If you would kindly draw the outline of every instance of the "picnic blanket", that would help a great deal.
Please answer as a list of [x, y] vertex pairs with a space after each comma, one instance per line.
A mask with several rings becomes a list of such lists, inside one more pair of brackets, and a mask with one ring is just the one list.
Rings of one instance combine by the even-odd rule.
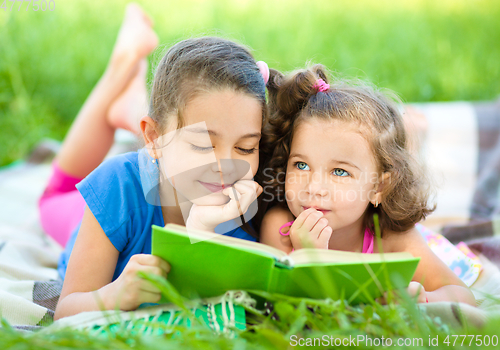
[[[0, 169], [0, 316], [6, 319], [12, 326], [22, 329], [33, 330], [52, 323], [55, 307], [59, 298], [62, 286], [57, 270], [57, 263], [62, 247], [47, 235], [43, 230], [40, 224], [37, 206], [38, 200], [42, 193], [50, 175], [51, 167], [49, 163], [36, 164], [24, 161], [19, 161]], [[110, 156], [129, 150], [136, 145], [136, 141], [132, 134], [124, 132], [118, 132], [115, 136], [115, 144], [110, 152]]]
[[[478, 279], [471, 287], [478, 302], [477, 308], [451, 303], [433, 303], [421, 306], [426, 313], [439, 316], [451, 325], [463, 325], [464, 319], [476, 325], [480, 325], [490, 318], [500, 316], [500, 228], [497, 217], [500, 210], [499, 190], [500, 175], [500, 103], [476, 103], [454, 102], [416, 105], [429, 119], [429, 132], [422, 149], [422, 155], [427, 161], [430, 171], [438, 177], [436, 194], [437, 210], [423, 224], [439, 231], [444, 225], [443, 233], [454, 242], [465, 240], [479, 255], [484, 268]], [[61, 287], [56, 268], [57, 260], [62, 248], [44, 233], [39, 223], [37, 201], [43, 190], [50, 173], [50, 164], [32, 164], [22, 161], [0, 170], [0, 314], [13, 326], [22, 329], [36, 329], [51, 323]]]
[[49, 165], [29, 165], [22, 162], [0, 172], [0, 315], [11, 324], [20, 328], [31, 329], [52, 323], [54, 312], [60, 293], [62, 282], [58, 280], [57, 265], [58, 257], [62, 249], [44, 233], [39, 224], [36, 205], [37, 197], [41, 194], [50, 171]]
[[424, 154], [431, 170], [438, 178], [437, 211], [428, 218], [431, 226], [435, 223], [441, 226], [443, 235], [453, 242], [473, 240], [476, 248], [486, 249], [486, 255], [498, 262], [500, 258], [494, 251], [498, 251], [499, 239], [479, 239], [500, 236], [500, 99], [494, 102], [480, 102], [472, 104], [459, 102], [453, 103], [429, 104], [417, 105], [429, 119], [429, 137], [424, 143]]

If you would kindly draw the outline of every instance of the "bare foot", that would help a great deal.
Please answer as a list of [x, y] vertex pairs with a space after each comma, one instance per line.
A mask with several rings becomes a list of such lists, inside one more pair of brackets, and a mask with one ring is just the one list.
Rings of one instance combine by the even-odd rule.
[[146, 59], [142, 59], [139, 63], [139, 67], [137, 72], [117, 98], [113, 102], [108, 111], [107, 118], [110, 125], [115, 128], [119, 128], [128, 130], [136, 134], [140, 133], [139, 121], [143, 116], [147, 114], [147, 101], [146, 80], [147, 64]]
[[124, 60], [132, 62], [134, 64], [151, 53], [158, 44], [158, 37], [152, 28], [153, 23], [151, 19], [141, 8], [138, 4], [132, 3], [127, 5], [124, 18], [112, 53], [112, 61], [120, 61]]

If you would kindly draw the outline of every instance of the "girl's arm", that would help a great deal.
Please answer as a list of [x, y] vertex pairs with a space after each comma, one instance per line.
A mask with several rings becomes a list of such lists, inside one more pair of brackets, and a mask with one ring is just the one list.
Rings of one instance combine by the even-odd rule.
[[421, 258], [416, 271], [413, 277], [413, 281], [419, 282], [425, 289], [425, 296], [429, 302], [442, 301], [452, 301], [461, 302], [476, 306], [475, 299], [472, 293], [469, 289], [451, 269], [438, 257], [434, 254], [421, 234], [415, 228], [404, 234], [393, 233], [388, 240], [390, 243], [390, 251], [405, 251], [411, 253], [413, 256]]
[[294, 219], [293, 215], [286, 209], [279, 206], [275, 206], [266, 212], [261, 224], [260, 237], [260, 242], [277, 248], [287, 253], [291, 252], [293, 248], [289, 236], [282, 236], [279, 232], [279, 228], [284, 224]]
[[115, 281], [111, 283], [118, 259], [119, 253], [109, 240], [91, 211], [86, 206], [81, 226], [68, 265], [65, 279], [60, 297], [56, 309], [54, 318], [57, 319], [87, 311], [118, 308], [124, 310], [131, 310], [136, 308], [143, 302], [157, 302], [161, 296], [159, 290], [148, 282], [138, 277], [136, 272], [143, 271], [163, 276], [169, 271], [169, 265], [163, 260], [151, 255], [134, 255], [127, 264], [123, 272]]

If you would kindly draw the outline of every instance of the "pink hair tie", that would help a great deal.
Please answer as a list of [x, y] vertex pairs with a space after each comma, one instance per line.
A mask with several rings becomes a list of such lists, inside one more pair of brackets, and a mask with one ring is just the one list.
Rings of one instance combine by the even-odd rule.
[[256, 62], [256, 63], [264, 80], [265, 84], [268, 82], [270, 74], [268, 65], [263, 61], [260, 61]]
[[314, 89], [318, 92], [323, 92], [327, 91], [330, 87], [330, 85], [326, 83], [323, 79], [319, 78], [313, 86]]
[[287, 227], [292, 226], [292, 225], [294, 221], [291, 221], [286, 223], [280, 227], [279, 231], [282, 236], [288, 236], [290, 233], [289, 232], [285, 233], [282, 232], [282, 229]]

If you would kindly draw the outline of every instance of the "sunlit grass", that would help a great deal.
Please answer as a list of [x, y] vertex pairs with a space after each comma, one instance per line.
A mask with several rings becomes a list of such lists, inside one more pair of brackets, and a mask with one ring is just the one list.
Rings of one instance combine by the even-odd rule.
[[[158, 322], [145, 322], [151, 331], [142, 332], [144, 321], [140, 320], [135, 321], [136, 328], [132, 328], [124, 322], [114, 327], [84, 330], [47, 328], [33, 333], [20, 332], [3, 323], [0, 329], [0, 345], [3, 350], [14, 349], [124, 349], [132, 348], [141, 350], [160, 349], [286, 349], [298, 344], [300, 338], [303, 345], [310, 339], [318, 339], [317, 344], [324, 346], [348, 339], [350, 345], [356, 344], [361, 348], [371, 349], [381, 348], [381, 344], [392, 344], [391, 349], [420, 349], [424, 348], [445, 349], [463, 349], [462, 338], [453, 346], [454, 335], [470, 335], [466, 343], [467, 347], [474, 334], [473, 349], [476, 343], [476, 335], [487, 336], [491, 339], [496, 336], [499, 319], [490, 319], [481, 330], [467, 324], [466, 319], [463, 327], [454, 329], [437, 317], [431, 317], [422, 312], [412, 299], [403, 295], [398, 299], [398, 303], [391, 302], [387, 305], [371, 303], [354, 306], [340, 300], [315, 300], [303, 298], [296, 298], [256, 291], [255, 297], [269, 301], [265, 306], [247, 307], [247, 329], [223, 334], [216, 333], [205, 324], [192, 320], [191, 326], [179, 325], [168, 326]], [[185, 311], [180, 313], [186, 318], [193, 317], [183, 300], [167, 281], [152, 275], [150, 280], [155, 281], [167, 298], [173, 301]], [[438, 343], [430, 345], [431, 339], [438, 339]], [[444, 343], [448, 336], [451, 344]], [[398, 347], [398, 339], [402, 345]]]

